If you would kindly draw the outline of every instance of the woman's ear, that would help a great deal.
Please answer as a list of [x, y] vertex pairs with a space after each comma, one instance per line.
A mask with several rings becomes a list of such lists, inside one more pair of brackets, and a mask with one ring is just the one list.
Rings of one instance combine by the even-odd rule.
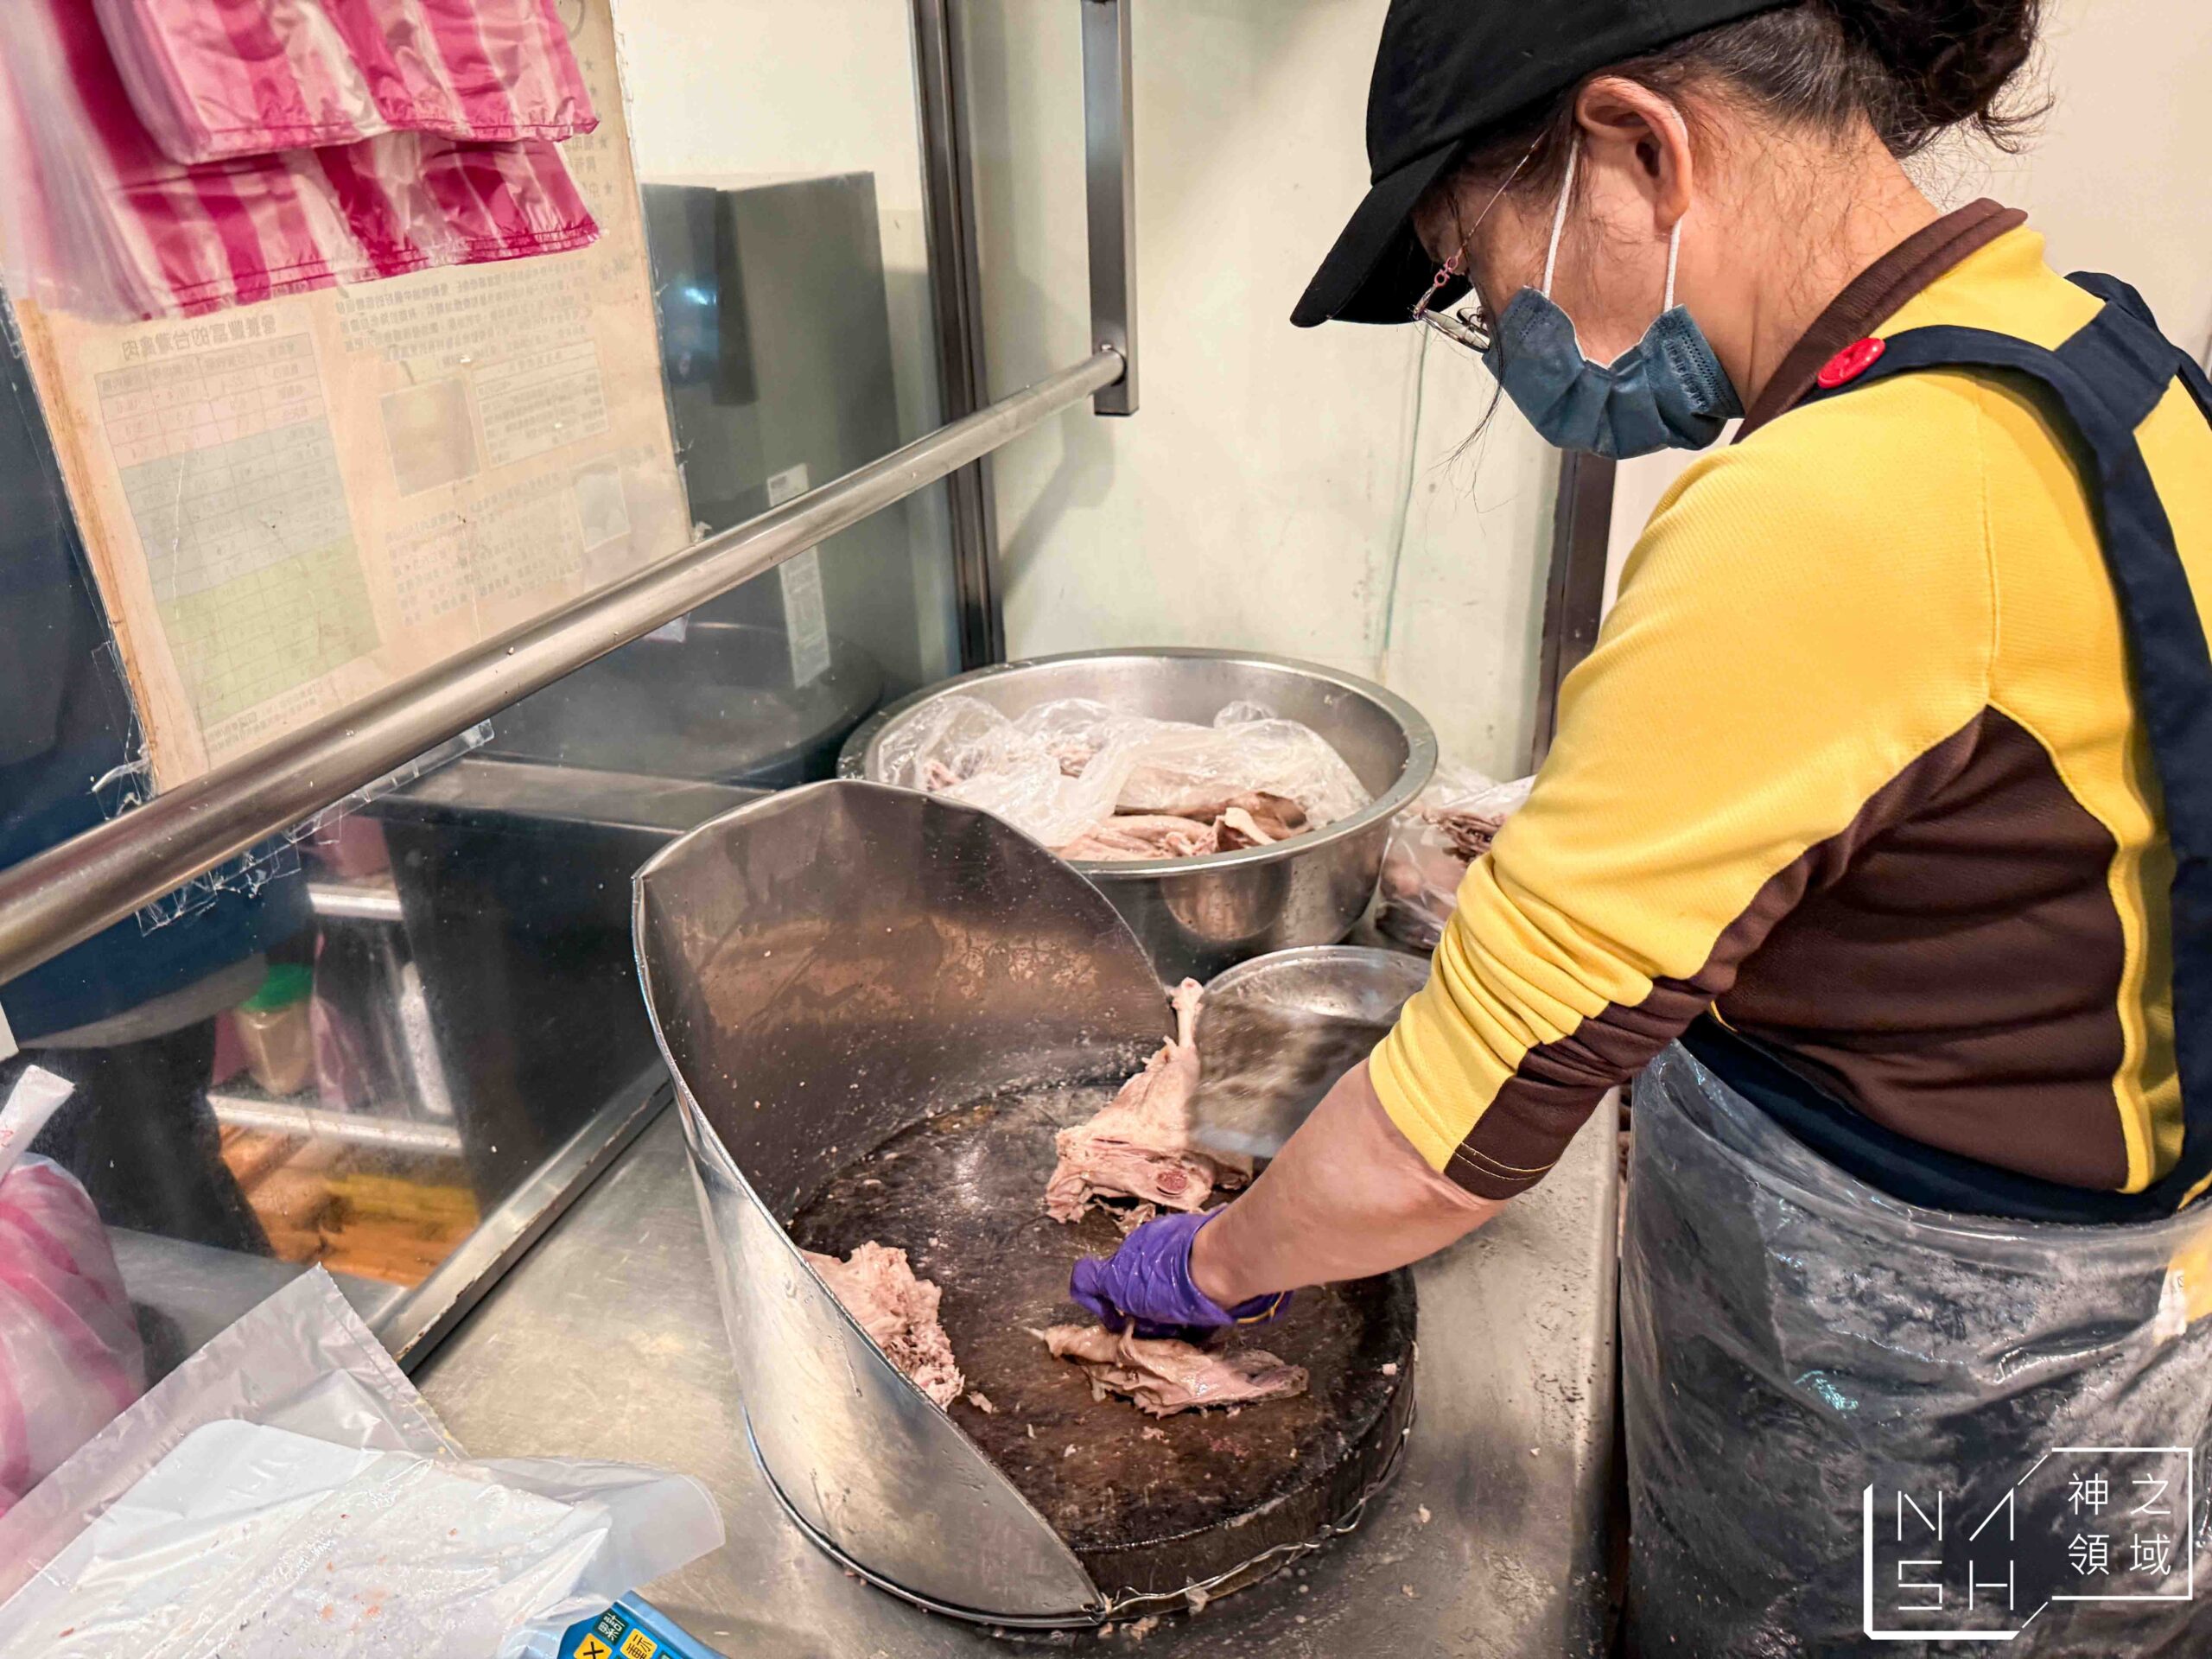
[[1653, 214], [1656, 231], [1665, 236], [1688, 212], [1694, 192], [1695, 163], [1687, 121], [1676, 104], [1635, 81], [1617, 76], [1599, 76], [1586, 85], [1576, 99], [1575, 115], [1589, 162], [1599, 166], [1611, 162], [1634, 177]]

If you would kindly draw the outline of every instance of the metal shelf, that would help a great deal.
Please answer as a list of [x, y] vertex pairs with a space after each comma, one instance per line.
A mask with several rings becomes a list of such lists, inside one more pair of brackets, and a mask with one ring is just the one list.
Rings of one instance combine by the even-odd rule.
[[452, 1124], [430, 1122], [365, 1112], [336, 1111], [252, 1092], [214, 1089], [207, 1091], [207, 1103], [220, 1125], [417, 1155], [459, 1158], [463, 1151], [460, 1131]]
[[397, 887], [387, 880], [379, 882], [311, 881], [308, 887], [308, 903], [313, 914], [324, 920], [348, 920], [399, 926], [404, 920]]

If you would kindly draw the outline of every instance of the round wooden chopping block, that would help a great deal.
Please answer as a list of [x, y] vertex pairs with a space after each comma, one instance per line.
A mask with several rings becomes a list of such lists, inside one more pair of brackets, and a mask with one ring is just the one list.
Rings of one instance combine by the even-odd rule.
[[801, 1211], [790, 1230], [803, 1248], [843, 1255], [868, 1240], [905, 1249], [916, 1272], [942, 1288], [941, 1318], [969, 1389], [989, 1402], [990, 1411], [964, 1397], [950, 1408], [954, 1420], [1069, 1543], [1107, 1595], [1170, 1594], [1269, 1558], [1213, 1592], [1239, 1588], [1289, 1557], [1268, 1552], [1315, 1540], [1351, 1514], [1388, 1471], [1411, 1413], [1415, 1306], [1411, 1275], [1404, 1273], [1300, 1294], [1284, 1319], [1228, 1337], [1230, 1348], [1261, 1348], [1310, 1372], [1309, 1391], [1289, 1400], [1153, 1418], [1120, 1397], [1096, 1400], [1080, 1368], [1052, 1357], [1034, 1332], [1088, 1316], [1066, 1299], [1069, 1270], [1082, 1254], [1109, 1255], [1122, 1236], [1111, 1217], [1095, 1209], [1071, 1225], [1046, 1217], [1040, 1197], [1054, 1163], [1053, 1133], [1103, 1106], [1116, 1084], [1025, 1093], [962, 1109], [909, 1128], [841, 1172]]

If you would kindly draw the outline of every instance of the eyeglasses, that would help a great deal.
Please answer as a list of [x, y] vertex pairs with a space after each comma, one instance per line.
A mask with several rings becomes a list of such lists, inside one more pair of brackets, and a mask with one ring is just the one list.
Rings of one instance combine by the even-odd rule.
[[1478, 300], [1455, 311], [1433, 308], [1437, 296], [1448, 283], [1463, 276], [1464, 249], [1439, 269], [1427, 291], [1413, 309], [1412, 320], [1479, 356], [1488, 353], [1494, 337], [1491, 325]]
[[1532, 159], [1541, 142], [1540, 138], [1521, 158], [1466, 232], [1459, 248], [1438, 269], [1427, 290], [1412, 309], [1411, 319], [1479, 356], [1488, 352], [1494, 340], [1494, 327], [1478, 299], [1456, 311], [1435, 308], [1438, 296], [1451, 283], [1465, 279], [1468, 246], [1483, 222]]

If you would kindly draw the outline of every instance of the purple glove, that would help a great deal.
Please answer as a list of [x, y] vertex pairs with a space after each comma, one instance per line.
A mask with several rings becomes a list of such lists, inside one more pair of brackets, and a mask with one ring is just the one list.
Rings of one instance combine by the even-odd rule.
[[1177, 1214], [1159, 1217], [1134, 1230], [1111, 1258], [1085, 1257], [1075, 1264], [1070, 1286], [1072, 1297], [1116, 1333], [1133, 1323], [1139, 1337], [1170, 1336], [1194, 1341], [1211, 1331], [1232, 1325], [1262, 1323], [1275, 1318], [1288, 1303], [1290, 1292], [1258, 1297], [1224, 1310], [1197, 1287], [1190, 1274], [1192, 1246], [1197, 1232], [1222, 1211]]

